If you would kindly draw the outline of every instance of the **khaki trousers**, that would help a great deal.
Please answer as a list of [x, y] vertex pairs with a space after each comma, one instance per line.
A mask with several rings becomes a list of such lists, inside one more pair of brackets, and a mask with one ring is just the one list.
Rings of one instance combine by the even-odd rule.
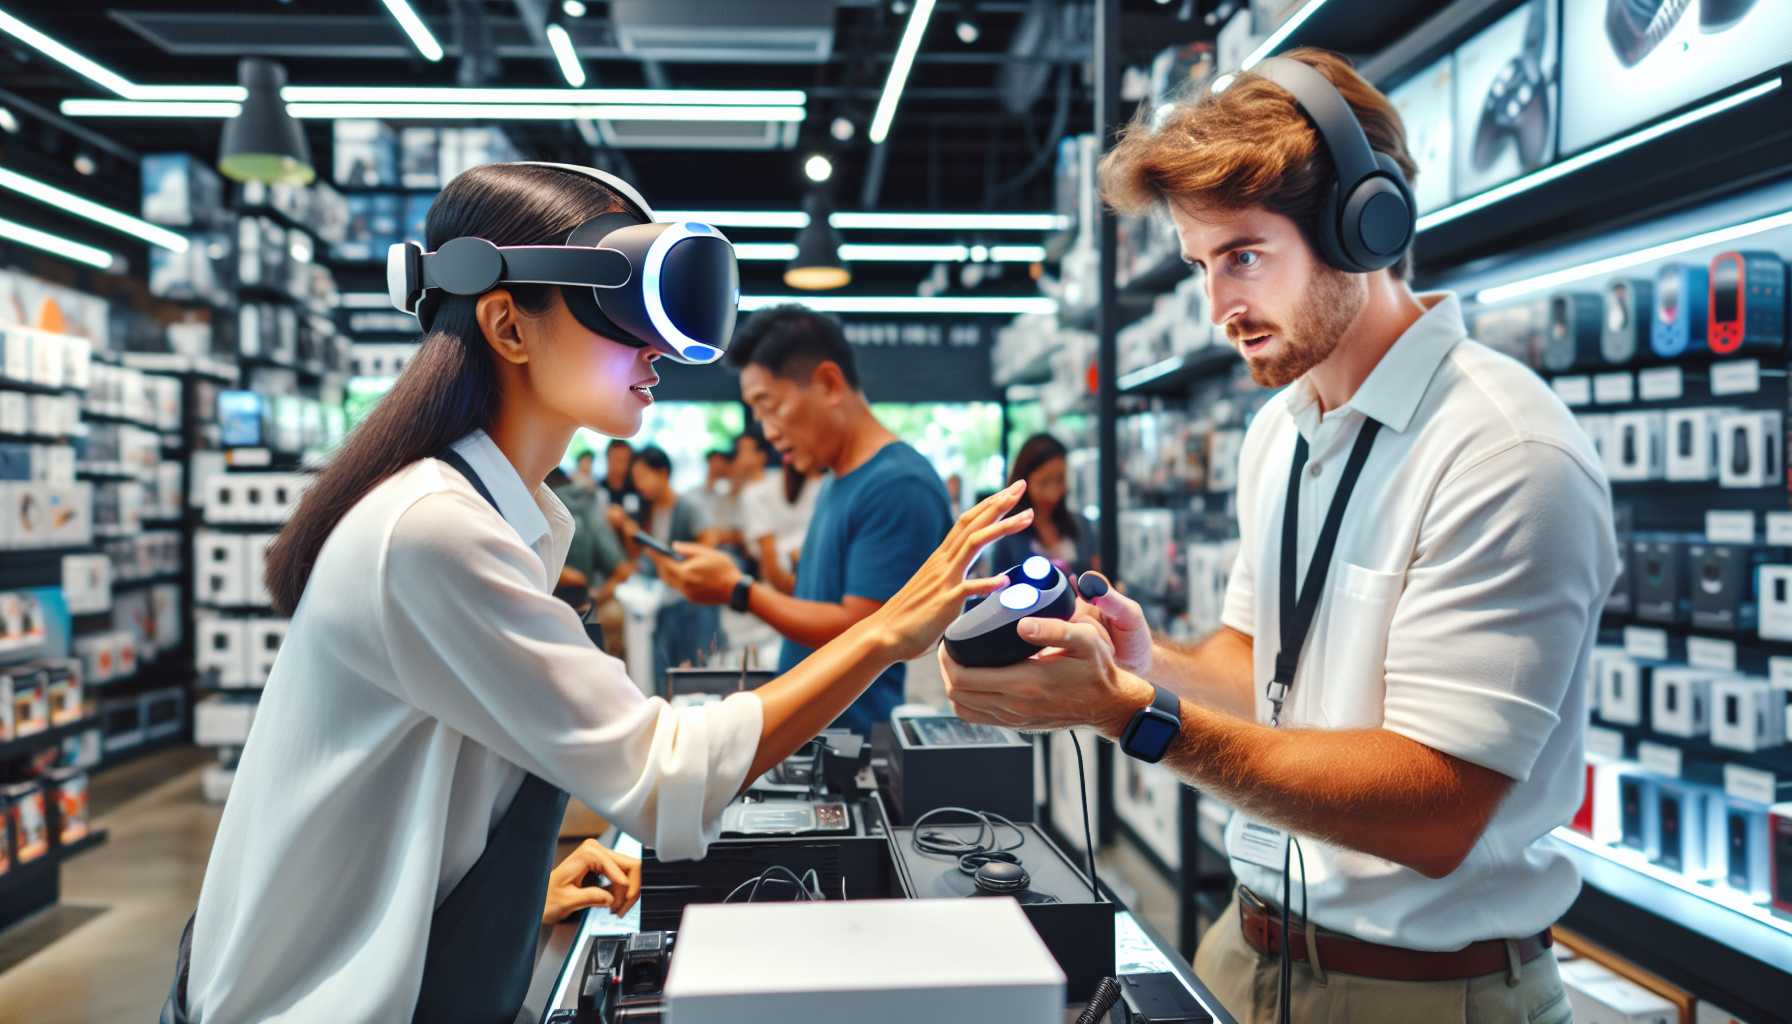
[[[1297, 1024], [1571, 1024], [1572, 1014], [1553, 954], [1549, 952], [1522, 966], [1515, 986], [1506, 972], [1463, 980], [1431, 982], [1390, 981], [1323, 971], [1298, 960], [1291, 969], [1291, 1020]], [[1279, 957], [1259, 954], [1242, 937], [1236, 893], [1221, 919], [1203, 936], [1193, 966], [1197, 975], [1240, 1024], [1277, 1024], [1279, 1017]]]

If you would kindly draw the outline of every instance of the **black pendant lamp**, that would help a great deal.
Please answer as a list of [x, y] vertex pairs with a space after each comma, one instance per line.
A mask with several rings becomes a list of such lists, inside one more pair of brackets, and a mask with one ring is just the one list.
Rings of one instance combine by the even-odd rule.
[[783, 274], [786, 286], [802, 290], [817, 291], [842, 288], [851, 282], [851, 271], [839, 255], [840, 237], [830, 224], [831, 204], [825, 190], [817, 187], [807, 195], [804, 206], [809, 218], [808, 224], [799, 234], [796, 241], [798, 252]]
[[238, 115], [226, 123], [223, 129], [219, 169], [225, 176], [238, 181], [285, 185], [308, 185], [317, 176], [302, 129], [288, 112], [281, 93], [287, 77], [283, 65], [264, 59], [247, 57], [239, 62], [239, 83], [248, 91]]

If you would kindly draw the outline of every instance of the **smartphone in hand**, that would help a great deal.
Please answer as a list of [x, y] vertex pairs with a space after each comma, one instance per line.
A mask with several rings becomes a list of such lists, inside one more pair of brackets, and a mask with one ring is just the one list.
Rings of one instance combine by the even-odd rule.
[[677, 552], [670, 546], [660, 541], [644, 530], [637, 529], [632, 536], [635, 543], [652, 550], [674, 561], [683, 561], [685, 556]]

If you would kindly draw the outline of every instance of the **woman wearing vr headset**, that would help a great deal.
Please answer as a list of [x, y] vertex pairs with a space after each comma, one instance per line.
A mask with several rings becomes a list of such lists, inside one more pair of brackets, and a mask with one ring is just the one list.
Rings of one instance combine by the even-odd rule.
[[527, 990], [561, 816], [571, 793], [671, 859], [702, 857], [732, 797], [837, 717], [886, 666], [929, 650], [969, 597], [994, 590], [1001, 581], [965, 579], [981, 548], [1028, 525], [1026, 513], [1002, 520], [1021, 492], [1014, 487], [968, 511], [918, 574], [880, 610], [762, 689], [682, 710], [643, 695], [618, 661], [595, 648], [577, 614], [551, 594], [573, 527], [565, 508], [542, 483], [580, 426], [623, 438], [638, 431], [662, 356], [692, 363], [718, 359], [731, 334], [738, 292], [733, 250], [714, 227], [660, 223], [628, 184], [586, 167], [500, 163], [462, 173], [436, 199], [426, 223], [430, 250], [395, 246], [389, 276], [395, 304], [418, 313], [426, 337], [401, 378], [317, 478], [269, 554], [268, 587], [292, 622], [237, 771], [163, 1020], [512, 1020]]

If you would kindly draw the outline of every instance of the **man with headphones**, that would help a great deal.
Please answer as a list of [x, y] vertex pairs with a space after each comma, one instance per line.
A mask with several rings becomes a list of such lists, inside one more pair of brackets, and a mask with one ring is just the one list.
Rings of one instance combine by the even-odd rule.
[[1261, 386], [1282, 388], [1252, 420], [1240, 459], [1236, 499], [1240, 542], [1219, 632], [1188, 646], [1152, 636], [1137, 605], [1087, 576], [1076, 620], [1022, 622], [1022, 635], [1051, 650], [1009, 669], [965, 669], [942, 654], [949, 692], [962, 717], [1028, 729], [1093, 725], [1137, 759], [1161, 763], [1236, 808], [1225, 838], [1238, 888], [1233, 907], [1203, 937], [1195, 969], [1239, 1020], [1566, 1022], [1571, 1016], [1550, 949], [1549, 929], [1579, 892], [1575, 867], [1546, 839], [1581, 803], [1588, 662], [1617, 559], [1608, 485], [1590, 443], [1560, 401], [1530, 369], [1469, 339], [1455, 295], [1415, 295], [1407, 283], [1414, 226], [1411, 161], [1395, 109], [1339, 56], [1302, 49], [1261, 63], [1222, 91], [1178, 104], [1158, 126], [1135, 125], [1102, 163], [1104, 198], [1126, 212], [1164, 211], [1174, 222], [1186, 261], [1205, 277], [1213, 316]]

